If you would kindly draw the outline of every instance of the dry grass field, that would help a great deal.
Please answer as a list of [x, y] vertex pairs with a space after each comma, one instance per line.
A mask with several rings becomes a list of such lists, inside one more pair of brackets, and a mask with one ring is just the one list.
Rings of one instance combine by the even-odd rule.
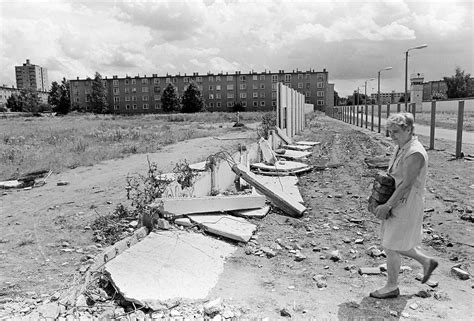
[[[121, 158], [131, 154], [147, 153], [159, 151], [163, 146], [194, 138], [217, 135], [228, 129], [236, 120], [236, 115], [232, 113], [201, 113], [193, 114], [138, 115], [134, 116], [77, 114], [60, 117], [10, 117], [0, 119], [0, 180], [5, 180], [28, 172], [47, 169], [57, 173], [69, 168], [94, 165], [105, 160]], [[244, 123], [251, 123], [260, 122], [264, 113], [250, 112], [240, 114], [240, 121]]]

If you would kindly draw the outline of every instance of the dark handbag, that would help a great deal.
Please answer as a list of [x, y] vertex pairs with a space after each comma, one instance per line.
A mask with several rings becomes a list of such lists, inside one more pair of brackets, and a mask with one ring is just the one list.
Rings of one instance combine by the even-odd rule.
[[368, 209], [371, 213], [375, 214], [375, 210], [378, 206], [386, 203], [391, 197], [395, 190], [395, 182], [394, 178], [387, 173], [382, 172], [378, 172], [375, 177], [373, 184], [372, 193], [368, 201]]

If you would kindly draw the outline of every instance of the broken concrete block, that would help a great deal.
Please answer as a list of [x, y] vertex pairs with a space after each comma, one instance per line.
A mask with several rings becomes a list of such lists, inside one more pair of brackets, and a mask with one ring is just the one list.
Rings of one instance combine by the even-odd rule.
[[288, 149], [283, 153], [278, 153], [277, 157], [278, 156], [286, 159], [295, 160], [300, 160], [304, 158], [308, 157], [313, 153], [304, 151], [292, 150]]
[[161, 219], [158, 219], [157, 224], [158, 228], [162, 229], [163, 230], [167, 230], [171, 229], [171, 226], [167, 220], [163, 219], [159, 218]]
[[59, 316], [60, 312], [60, 307], [58, 303], [57, 302], [54, 302], [50, 303], [44, 304], [38, 307], [37, 311], [40, 315], [42, 317], [46, 319], [52, 319], [54, 320]]
[[265, 206], [263, 207], [258, 209], [238, 210], [234, 211], [230, 211], [231, 214], [237, 216], [247, 218], [262, 218], [266, 216], [270, 210], [270, 206]]
[[20, 188], [22, 184], [23, 183], [17, 180], [11, 180], [9, 181], [4, 181], [0, 182], [0, 188], [6, 189], [15, 188]]
[[302, 151], [306, 151], [312, 148], [312, 146], [304, 145], [283, 145], [282, 147], [285, 149], [289, 150]]
[[194, 225], [189, 218], [183, 217], [185, 218], [178, 218], [174, 220], [175, 224], [186, 227], [192, 227]]
[[359, 274], [364, 275], [362, 274], [372, 275], [376, 275], [381, 274], [380, 268], [378, 267], [363, 267], [359, 268]]
[[233, 195], [229, 196], [218, 196], [196, 197], [187, 197], [165, 198], [158, 199], [149, 206], [155, 208], [167, 215], [176, 216], [197, 213], [205, 213], [229, 211], [247, 209], [262, 208], [265, 204], [265, 197], [261, 195]]
[[200, 225], [204, 230], [210, 233], [219, 235], [241, 242], [248, 242], [256, 230], [257, 226], [249, 222], [244, 219], [239, 217], [235, 217], [228, 215], [188, 215], [189, 219], [193, 222]]
[[458, 267], [452, 267], [451, 270], [451, 274], [462, 280], [466, 280], [470, 278], [470, 277], [469, 273], [465, 271]]
[[105, 265], [105, 271], [109, 276], [117, 290], [123, 295], [126, 300], [146, 306], [156, 306], [157, 301], [165, 303], [177, 299], [202, 300], [207, 297], [210, 291], [216, 284], [220, 275], [223, 271], [225, 258], [229, 256], [235, 251], [236, 247], [228, 243], [205, 236], [201, 234], [182, 231], [161, 231], [157, 233], [152, 232], [144, 239], [122, 253]]
[[334, 261], [335, 262], [339, 261], [341, 260], [341, 256], [339, 251], [337, 250], [335, 250], [330, 253], [330, 260]]
[[203, 310], [206, 315], [212, 315], [218, 313], [222, 310], [222, 300], [221, 298], [217, 298], [204, 304]]
[[424, 290], [421, 290], [415, 294], [417, 296], [422, 298], [426, 298], [431, 297], [431, 294], [428, 292]]
[[281, 129], [279, 127], [275, 126], [275, 128], [277, 136], [283, 140], [286, 144], [291, 144], [293, 143], [290, 137], [288, 137], [286, 133]]
[[261, 137], [259, 141], [258, 140], [258, 144], [262, 152], [264, 162], [272, 165], [276, 163], [277, 161], [276, 156], [271, 147], [268, 141]]
[[318, 275], [313, 276], [313, 280], [316, 281], [316, 284], [318, 288], [323, 288], [327, 287], [326, 276], [318, 274]]
[[258, 169], [263, 170], [261, 171], [283, 172], [287, 172], [304, 169], [310, 166], [308, 166], [308, 165], [300, 162], [290, 161], [280, 161], [282, 160], [278, 161], [273, 165], [269, 165], [264, 163], [257, 163], [251, 164], [251, 168]]

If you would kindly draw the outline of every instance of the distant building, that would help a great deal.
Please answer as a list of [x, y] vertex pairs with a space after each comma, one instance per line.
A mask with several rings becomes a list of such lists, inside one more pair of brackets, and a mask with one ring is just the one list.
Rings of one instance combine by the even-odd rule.
[[26, 89], [30, 88], [39, 91], [45, 92], [49, 90], [47, 69], [37, 65], [31, 64], [28, 58], [25, 63], [21, 66], [15, 66], [16, 82], [18, 89]]
[[[397, 103], [399, 102], [401, 97], [404, 97], [405, 93], [403, 92], [397, 92], [393, 91], [389, 93], [385, 93], [381, 92], [380, 95], [380, 103], [383, 104], [393, 103]], [[372, 93], [370, 96], [371, 100], [373, 100], [376, 104], [377, 102], [377, 93]], [[410, 95], [410, 91], [408, 91], [408, 95]]]
[[[116, 76], [103, 79], [107, 92], [108, 101], [112, 111], [116, 113], [157, 113], [162, 112], [161, 99], [161, 94], [168, 84], [172, 84], [177, 89], [178, 95], [182, 96], [187, 87], [191, 83], [195, 83], [202, 94], [205, 106], [208, 111], [231, 111], [235, 103], [240, 103], [248, 111], [269, 111], [276, 107], [277, 99], [277, 84], [281, 82], [305, 95], [305, 102], [315, 105], [315, 109], [323, 110], [334, 105], [334, 86], [328, 86], [328, 72], [324, 68], [322, 72], [312, 70], [287, 72], [280, 70], [277, 74], [267, 71], [259, 73], [253, 71], [248, 73], [242, 73], [238, 71], [232, 74], [224, 73], [201, 75], [197, 73], [190, 75], [184, 74], [160, 76], [154, 74], [150, 77], [145, 76], [125, 77], [120, 78]], [[92, 79], [78, 79], [70, 80], [71, 100], [72, 107], [88, 108], [88, 104], [92, 90]]]
[[[447, 98], [447, 90], [448, 90], [446, 82], [443, 80], [438, 80], [436, 81], [430, 81], [423, 83], [423, 101], [428, 101], [432, 100], [434, 94], [441, 94]], [[470, 78], [470, 81], [468, 85], [468, 97], [474, 97], [474, 78]]]
[[2, 107], [6, 106], [6, 103], [8, 99], [12, 94], [17, 93], [19, 94], [19, 90], [16, 88], [12, 86], [10, 87], [6, 85], [2, 85], [4, 86], [0, 86], [0, 107]]

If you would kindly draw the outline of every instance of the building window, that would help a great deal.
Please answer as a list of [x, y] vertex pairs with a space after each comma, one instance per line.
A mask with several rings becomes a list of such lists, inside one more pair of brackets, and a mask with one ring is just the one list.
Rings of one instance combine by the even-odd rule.
[[148, 87], [142, 87], [142, 92], [144, 93], [148, 92]]
[[253, 107], [258, 107], [258, 101], [253, 101]]
[[260, 101], [260, 106], [265, 106], [265, 101]]
[[234, 93], [227, 93], [227, 98], [229, 99], [233, 99], [234, 97]]
[[177, 82], [177, 78], [175, 77], [173, 77], [172, 80], [173, 83], [176, 83]]
[[130, 93], [130, 88], [126, 87], [124, 89], [125, 94], [126, 93]]
[[132, 87], [132, 93], [135, 93], [137, 91], [136, 87]]
[[120, 97], [114, 97], [114, 103], [116, 103], [120, 102]]
[[80, 101], [79, 97], [77, 97], [73, 100], [78, 103], [80, 102]]
[[253, 98], [258, 98], [258, 92], [253, 92]]
[[130, 96], [125, 96], [125, 101], [130, 101]]
[[220, 76], [216, 76], [216, 82], [219, 81], [221, 81], [221, 77]]
[[303, 74], [298, 74], [298, 79], [303, 79]]
[[234, 105], [234, 103], [232, 102], [227, 102], [227, 107], [233, 107]]
[[233, 90], [234, 89], [234, 85], [232, 84], [228, 84], [227, 86], [227, 90]]
[[126, 104], [126, 107], [125, 105], [126, 110], [130, 110], [130, 104]]
[[160, 109], [160, 104], [155, 104], [155, 109]]
[[209, 107], [212, 108], [214, 107], [214, 102], [209, 102]]
[[317, 100], [317, 105], [324, 105], [324, 100]]
[[310, 83], [306, 83], [306, 89], [310, 89]]
[[246, 76], [242, 75], [240, 77], [239, 75], [239, 79], [241, 82], [245, 82], [246, 80]]
[[209, 82], [213, 82], [214, 81], [214, 77], [213, 76], [209, 76], [208, 79]]
[[277, 89], [277, 85], [279, 84], [275, 83], [270, 84], [272, 85], [271, 89], [273, 90], [271, 91], [276, 91]]
[[317, 82], [317, 88], [323, 88], [323, 82]]
[[278, 82], [278, 75], [272, 75], [271, 77], [271, 81], [274, 83]]
[[221, 93], [216, 93], [216, 99], [221, 99]]
[[167, 84], [171, 83], [171, 80], [168, 76], [165, 80], [166, 85]]
[[196, 77], [196, 82], [200, 83], [201, 81], [202, 83], [202, 77], [200, 76], [198, 77]]
[[325, 79], [323, 74], [319, 74], [317, 77], [317, 80], [325, 81], [323, 80]]
[[155, 101], [159, 101], [161, 97], [159, 96], [161, 95], [154, 95], [154, 99]]
[[246, 88], [246, 84], [240, 84], [240, 88], [241, 90], [245, 90]]
[[129, 79], [125, 79], [124, 81], [125, 85], [129, 85]]
[[142, 79], [141, 82], [143, 84], [148, 84], [148, 79], [144, 78], [146, 79]]
[[156, 93], [160, 93], [161, 89], [159, 86], [155, 86], [154, 88], [154, 92]]
[[132, 101], [136, 101], [137, 99], [137, 97], [136, 96], [132, 96]]
[[324, 91], [317, 91], [317, 97], [324, 97]]
[[247, 107], [247, 101], [242, 101], [241, 103], [242, 107], [245, 107], [243, 108]]
[[310, 74], [305, 74], [305, 79], [310, 79]]
[[142, 101], [148, 101], [149, 100], [149, 96], [142, 96]]
[[149, 104], [145, 103], [144, 105], [143, 103], [143, 109], [149, 109]]
[[221, 90], [221, 85], [216, 85], [216, 90], [219, 91]]
[[132, 79], [131, 82], [132, 86], [134, 84], [136, 84], [136, 79]]
[[252, 79], [255, 81], [259, 80], [258, 79], [258, 75], [253, 75]]
[[113, 81], [113, 86], [119, 86], [119, 80], [115, 79]]
[[137, 109], [137, 105], [135, 103], [134, 105], [133, 103], [132, 108], [136, 110]]
[[303, 89], [303, 83], [298, 83], [298, 89]]
[[275, 107], [276, 107], [276, 103], [278, 103], [276, 101], [272, 101], [272, 106]]
[[291, 82], [291, 74], [285, 74], [284, 79], [285, 82]]
[[310, 91], [306, 91], [305, 93], [305, 97], [310, 97], [311, 95]]
[[305, 98], [305, 103], [310, 103], [310, 98]]
[[233, 81], [233, 76], [231, 75], [229, 75], [226, 77], [227, 81]]
[[242, 92], [241, 94], [240, 92], [240, 98], [245, 99], [243, 98], [247, 98], [247, 93], [246, 92]]
[[184, 77], [183, 82], [185, 83], [189, 83], [189, 78], [188, 77]]
[[277, 93], [276, 92], [272, 92], [272, 99], [276, 99], [277, 97]]
[[255, 82], [252, 86], [253, 89], [258, 89], [258, 84], [256, 83]]
[[154, 84], [159, 84], [160, 82], [159, 78], [154, 78], [153, 81]]
[[209, 85], [209, 90], [214, 90], [214, 86], [213, 85]]
[[261, 83], [263, 84], [260, 84], [260, 89], [265, 89], [265, 84]]
[[260, 98], [265, 98], [265, 92], [260, 92]]
[[265, 80], [265, 75], [260, 75], [260, 80]]
[[216, 104], [216, 108], [220, 108], [221, 106], [221, 102], [217, 102]]
[[209, 94], [209, 98], [210, 100], [214, 99], [214, 94]]

